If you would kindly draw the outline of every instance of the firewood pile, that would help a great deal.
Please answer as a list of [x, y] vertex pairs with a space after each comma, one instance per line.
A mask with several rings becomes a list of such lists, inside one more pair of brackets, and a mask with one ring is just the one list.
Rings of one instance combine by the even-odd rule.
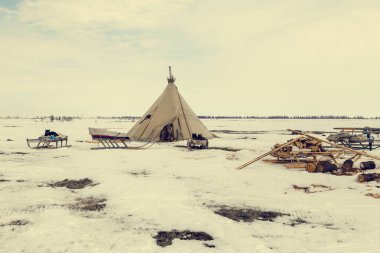
[[365, 173], [358, 175], [357, 180], [357, 181], [361, 183], [366, 182], [375, 181], [380, 182], [380, 173]]
[[[343, 161], [343, 164], [335, 164], [329, 161], [320, 161], [316, 163], [310, 162], [312, 163], [307, 163], [305, 167], [305, 170], [310, 173], [330, 173], [334, 175], [341, 176], [349, 176], [357, 174], [363, 172], [367, 170], [371, 170], [376, 168], [376, 165], [374, 161], [361, 162], [360, 164], [360, 168], [354, 167], [354, 161], [350, 159]], [[373, 173], [371, 174], [375, 174], [377, 173]], [[366, 175], [368, 174], [364, 174], [362, 175]]]
[[[297, 138], [292, 140], [291, 140], [284, 144], [277, 144], [272, 148], [272, 152], [269, 154], [277, 159], [275, 160], [265, 160], [266, 162], [279, 163], [290, 163], [303, 164], [305, 169], [309, 172], [329, 172], [337, 170], [339, 168], [337, 160], [346, 155], [351, 155], [353, 159], [357, 155], [349, 150], [337, 148], [333, 148], [327, 147], [323, 145], [323, 141], [318, 139], [312, 138], [308, 136], [301, 136]], [[300, 169], [300, 166], [296, 165], [294, 166]], [[289, 168], [292, 166], [286, 166]]]
[[[330, 173], [336, 175], [353, 175], [368, 169], [375, 169], [376, 165], [374, 161], [363, 162], [360, 164], [360, 168], [355, 168], [354, 163], [363, 157], [371, 158], [376, 160], [380, 160], [380, 157], [378, 157], [363, 151], [359, 151], [321, 139], [311, 135], [298, 131], [290, 130], [291, 132], [299, 135], [298, 137], [290, 140], [283, 144], [277, 144], [268, 152], [236, 168], [237, 169], [241, 169], [270, 155], [276, 158], [274, 159], [268, 159], [263, 161], [274, 163], [280, 163], [289, 168], [305, 168], [305, 170], [311, 173]], [[345, 158], [346, 160], [342, 163]]]
[[322, 142], [305, 137], [306, 138], [298, 138], [293, 142], [290, 144], [283, 147], [280, 147], [284, 145], [278, 144], [276, 144], [272, 149], [273, 153], [272, 151], [271, 155], [277, 158], [279, 159], [277, 160], [284, 159], [289, 159], [296, 160], [299, 158], [304, 158], [313, 153], [321, 153], [326, 152], [326, 149], [322, 147]]

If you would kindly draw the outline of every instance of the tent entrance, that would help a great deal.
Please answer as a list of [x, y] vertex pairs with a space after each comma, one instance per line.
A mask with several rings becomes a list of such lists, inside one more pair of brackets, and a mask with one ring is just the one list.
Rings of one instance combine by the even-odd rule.
[[175, 132], [174, 128], [173, 123], [168, 123], [170, 124], [165, 125], [162, 129], [160, 133], [160, 142], [170, 142], [177, 141], [178, 137], [178, 128]]

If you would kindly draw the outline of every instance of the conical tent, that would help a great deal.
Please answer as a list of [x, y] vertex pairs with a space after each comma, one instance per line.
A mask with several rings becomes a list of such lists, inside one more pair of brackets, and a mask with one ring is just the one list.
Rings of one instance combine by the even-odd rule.
[[168, 85], [160, 96], [149, 109], [132, 128], [127, 134], [130, 139], [144, 141], [177, 141], [191, 139], [194, 134], [209, 139], [216, 137], [203, 124], [184, 99], [179, 93], [177, 88], [174, 83], [175, 79], [171, 74], [170, 68], [169, 66], [170, 76], [168, 79]]

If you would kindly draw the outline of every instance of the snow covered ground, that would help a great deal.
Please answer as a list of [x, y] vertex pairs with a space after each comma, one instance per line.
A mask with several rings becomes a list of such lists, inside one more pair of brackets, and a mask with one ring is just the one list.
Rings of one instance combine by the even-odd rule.
[[[210, 140], [210, 147], [229, 147], [241, 150], [236, 152], [212, 149], [191, 151], [174, 146], [186, 143], [156, 144], [148, 149], [138, 150], [92, 150], [96, 145], [85, 141], [90, 139], [88, 127], [116, 128], [120, 131], [126, 131], [134, 124], [128, 121], [106, 120], [75, 120], [71, 122], [44, 122], [37, 120], [5, 120], [0, 120], [0, 252], [209, 252], [380, 252], [380, 243], [378, 239], [380, 232], [380, 200], [364, 195], [368, 193], [380, 193], [380, 184], [375, 182], [363, 184], [355, 182], [356, 176], [337, 176], [322, 174], [311, 174], [299, 169], [287, 169], [282, 166], [258, 162], [238, 172], [235, 167], [267, 151], [276, 143], [281, 143], [291, 138], [286, 132], [286, 128], [333, 131], [333, 127], [345, 126], [360, 127], [368, 126], [380, 127], [380, 120], [204, 120], [205, 125], [211, 130], [262, 131], [256, 134], [238, 134], [216, 133], [221, 138]], [[233, 207], [245, 207], [290, 214], [270, 221], [237, 222], [214, 213], [215, 208], [223, 205]], [[46, 128], [69, 135], [69, 143], [72, 147], [53, 150], [32, 150], [27, 147], [25, 139], [40, 136]], [[174, 240], [172, 245], [165, 247], [158, 246], [154, 238], [158, 231], [170, 231], [174, 229], [206, 232], [215, 239], [207, 242], [216, 248], [205, 247], [204, 242], [195, 240]], [[81, 211], [72, 207], [79, 199], [89, 197], [105, 199], [105, 208], [100, 211]], [[51, 187], [47, 184], [66, 179], [90, 178], [96, 184], [80, 189], [68, 189], [64, 187]], [[333, 190], [309, 194], [293, 189], [293, 184], [301, 186], [319, 184], [332, 187]], [[289, 225], [297, 219], [307, 223]], [[380, 156], [380, 149], [371, 152]]]

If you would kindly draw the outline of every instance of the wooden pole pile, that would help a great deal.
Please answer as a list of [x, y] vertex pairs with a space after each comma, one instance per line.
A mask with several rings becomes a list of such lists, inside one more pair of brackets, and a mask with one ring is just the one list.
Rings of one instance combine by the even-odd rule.
[[324, 140], [318, 138], [302, 132], [300, 131], [288, 129], [288, 130], [292, 132], [300, 135], [300, 136], [268, 152], [252, 160], [247, 162], [236, 168], [238, 170], [242, 169], [256, 162], [273, 153], [280, 150], [284, 147], [288, 146], [297, 141], [300, 139], [307, 137], [308, 138], [320, 141], [320, 142], [328, 144], [332, 146], [348, 152], [354, 154], [359, 157], [364, 156], [378, 160], [380, 160], [380, 157], [373, 155], [363, 151], [358, 151], [347, 147]]

